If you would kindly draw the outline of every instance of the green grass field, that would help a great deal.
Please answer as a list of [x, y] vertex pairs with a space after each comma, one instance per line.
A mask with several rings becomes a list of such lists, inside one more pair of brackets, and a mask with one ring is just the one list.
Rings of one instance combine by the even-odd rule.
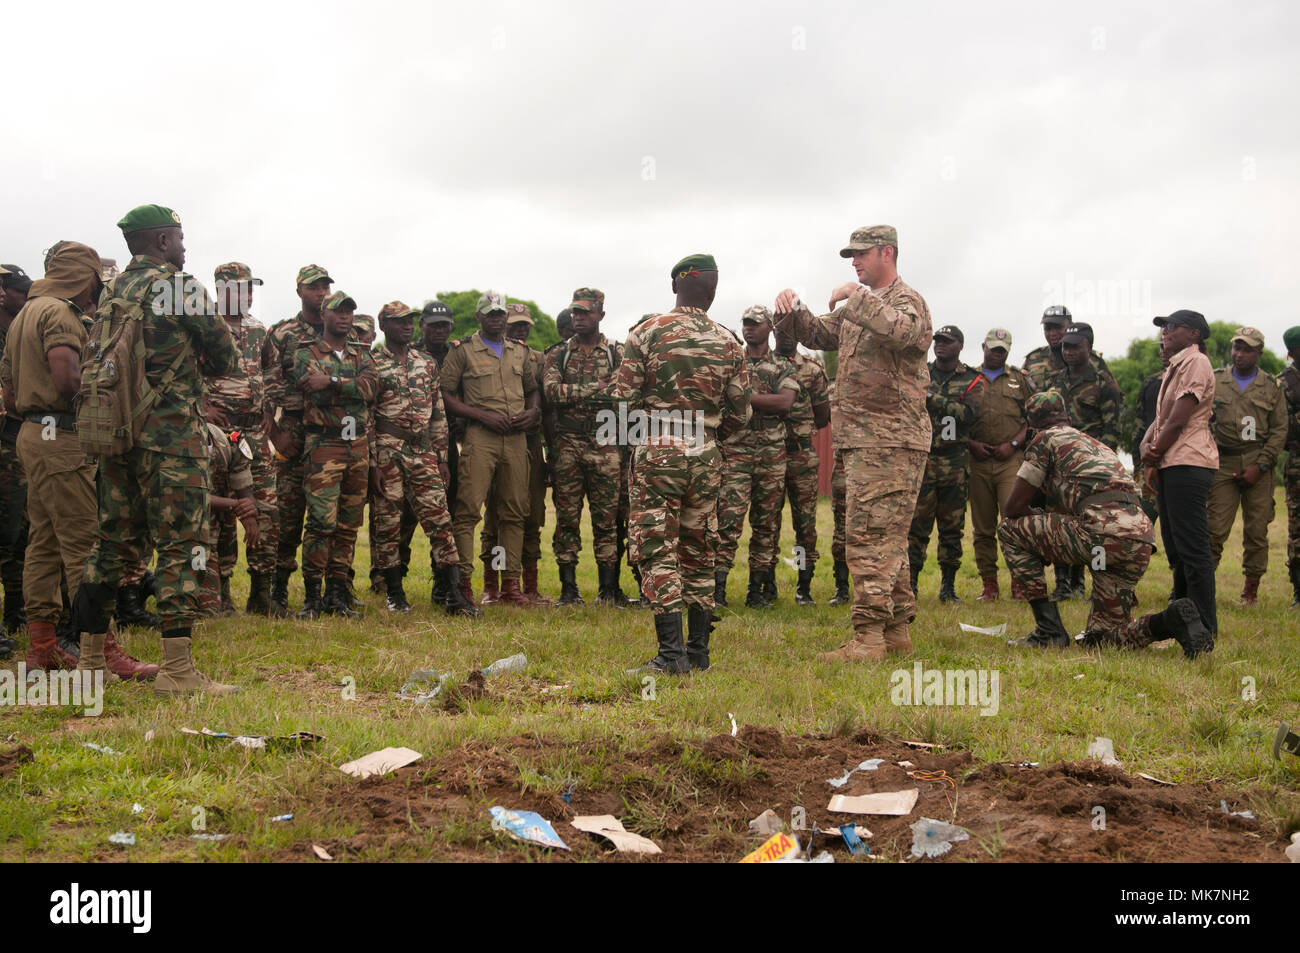
[[[700, 791], [739, 790], [764, 768], [748, 756], [703, 761], [693, 744], [731, 731], [731, 723], [775, 729], [787, 736], [847, 739], [866, 729], [883, 739], [917, 739], [969, 754], [974, 763], [1081, 761], [1093, 736], [1109, 736], [1126, 771], [1229, 792], [1261, 818], [1257, 836], [1270, 846], [1300, 826], [1300, 758], [1272, 759], [1269, 748], [1278, 722], [1300, 723], [1300, 624], [1283, 571], [1285, 508], [1271, 528], [1272, 556], [1257, 610], [1238, 607], [1240, 538], [1235, 532], [1219, 580], [1221, 633], [1213, 656], [1189, 663], [1176, 647], [1138, 652], [1032, 652], [1006, 647], [999, 638], [961, 633], [957, 623], [1008, 624], [1008, 636], [1033, 628], [1026, 603], [976, 604], [979, 586], [969, 545], [958, 581], [962, 606], [939, 605], [933, 549], [922, 577], [914, 656], [873, 667], [823, 665], [813, 656], [849, 637], [848, 608], [831, 608], [830, 507], [823, 499], [815, 608], [793, 605], [794, 570], [779, 567], [780, 603], [773, 611], [744, 610], [746, 535], [729, 589], [731, 606], [714, 635], [714, 667], [708, 674], [656, 680], [652, 699], [638, 677], [624, 673], [654, 654], [652, 618], [647, 611], [585, 608], [528, 611], [495, 607], [477, 622], [452, 619], [429, 606], [428, 542], [419, 533], [407, 590], [415, 612], [391, 616], [362, 583], [368, 605], [364, 622], [273, 622], [245, 617], [208, 621], [195, 633], [196, 658], [208, 674], [243, 686], [235, 697], [160, 701], [147, 684], [111, 685], [99, 718], [65, 708], [0, 708], [0, 750], [27, 744], [35, 757], [0, 779], [0, 860], [308, 860], [310, 843], [321, 843], [350, 859], [533, 858], [545, 856], [492, 833], [486, 810], [503, 789], [518, 789], [525, 804], [553, 804], [575, 782], [634, 830], [663, 839], [666, 860], [684, 840], [679, 816], [708, 804]], [[988, 718], [969, 707], [901, 707], [890, 703], [890, 673], [918, 661], [928, 668], [989, 669], [1000, 673], [1000, 709]], [[336, 766], [386, 745], [411, 747], [426, 759], [406, 772], [407, 818], [376, 837], [353, 802], [382, 787], [343, 776]], [[485, 697], [463, 697], [451, 710], [394, 697], [409, 674], [418, 668], [466, 674], [516, 651], [528, 655], [527, 672], [488, 682]], [[182, 727], [268, 736], [313, 731], [325, 740], [304, 750], [255, 750], [181, 734]], [[729, 816], [691, 834], [691, 856], [740, 857], [745, 832]], [[1143, 607], [1160, 607], [1169, 587], [1168, 566], [1158, 554], [1138, 592]], [[418, 810], [420, 788], [456, 793], [454, 811]], [[122, 639], [133, 655], [157, 661], [157, 638], [132, 630]], [[583, 595], [592, 602], [596, 578], [588, 541], [578, 575]], [[542, 590], [553, 598], [559, 593], [545, 528]], [[1082, 629], [1087, 606], [1069, 601], [1061, 612], [1071, 632]], [[991, 836], [964, 859], [997, 859], [1001, 840]], [[114, 847], [106, 839], [118, 829], [136, 834], [135, 847]], [[233, 584], [241, 609], [248, 582], [241, 564]], [[357, 561], [359, 584], [369, 563], [363, 533]], [[199, 830], [230, 835], [220, 843], [193, 840]], [[794, 540], [786, 518], [781, 547], [788, 554]], [[301, 604], [301, 578], [295, 575], [290, 604]], [[687, 746], [662, 747], [665, 734]], [[1121, 843], [1109, 856], [1130, 857]]]

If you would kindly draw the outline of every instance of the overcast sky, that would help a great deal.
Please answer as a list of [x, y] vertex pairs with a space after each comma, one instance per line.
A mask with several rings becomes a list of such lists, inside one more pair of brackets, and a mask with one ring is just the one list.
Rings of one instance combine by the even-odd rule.
[[268, 325], [298, 310], [292, 281], [300, 264], [320, 263], [370, 314], [395, 297], [417, 306], [437, 291], [492, 287], [558, 312], [582, 284], [607, 292], [606, 333], [620, 338], [640, 313], [670, 308], [669, 266], [688, 252], [713, 252], [721, 269], [713, 318], [738, 329], [741, 311], [791, 286], [818, 308], [853, 271], [837, 254], [855, 226], [890, 223], [900, 232], [900, 275], [927, 299], [934, 322], [963, 328], [970, 362], [989, 327], [1011, 329], [1014, 362], [1042, 341], [1038, 321], [1045, 304], [1064, 303], [1095, 326], [1098, 350], [1119, 356], [1132, 336], [1154, 334], [1150, 316], [1188, 306], [1215, 320], [1257, 325], [1278, 354], [1283, 329], [1300, 321], [1299, 7], [1289, 3], [690, 3], [260, 3], [136, 5], [132, 3], [8, 4], [0, 28], [10, 92], [2, 155], [5, 225], [1, 258], [40, 276], [41, 251], [60, 238], [84, 241], [123, 265], [128, 254], [114, 223], [137, 203], [173, 206], [183, 218], [189, 269], [209, 285], [218, 262], [245, 260], [265, 282], [253, 310]]

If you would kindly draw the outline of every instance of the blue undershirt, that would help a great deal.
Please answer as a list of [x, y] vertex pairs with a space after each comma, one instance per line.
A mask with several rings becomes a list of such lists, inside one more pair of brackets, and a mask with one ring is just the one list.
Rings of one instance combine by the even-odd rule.
[[1232, 375], [1238, 387], [1239, 392], [1243, 392], [1258, 375], [1258, 366], [1256, 366], [1248, 377], [1244, 378], [1238, 375], [1234, 367], [1232, 370]]
[[493, 341], [482, 338], [484, 344], [490, 348], [494, 352], [498, 359], [502, 358], [503, 352], [504, 340], [500, 341]]
[[1006, 371], [1005, 366], [995, 369], [984, 367], [981, 369], [984, 374], [990, 381], [994, 381]]

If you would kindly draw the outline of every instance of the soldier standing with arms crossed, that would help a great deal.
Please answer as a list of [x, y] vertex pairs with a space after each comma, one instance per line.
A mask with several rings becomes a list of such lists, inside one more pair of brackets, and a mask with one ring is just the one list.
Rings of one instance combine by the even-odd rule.
[[897, 276], [898, 236], [893, 226], [879, 225], [855, 230], [840, 257], [851, 258], [860, 283], [843, 284], [831, 293], [830, 308], [844, 300], [844, 305], [819, 318], [802, 306], [791, 289], [782, 290], [776, 301], [777, 326], [810, 348], [840, 350], [832, 418], [833, 442], [843, 455], [846, 480], [846, 548], [854, 595], [852, 614], [854, 641], [818, 657], [828, 661], [880, 661], [890, 652], [911, 652], [909, 625], [917, 606], [909, 582], [906, 541], [931, 442], [931, 425], [924, 401], [930, 379], [925, 358], [932, 339], [930, 316], [925, 300]]

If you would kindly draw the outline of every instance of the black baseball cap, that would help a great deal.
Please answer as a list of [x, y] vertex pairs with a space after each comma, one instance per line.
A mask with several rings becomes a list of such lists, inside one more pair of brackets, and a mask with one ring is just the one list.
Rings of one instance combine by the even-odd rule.
[[948, 325], [939, 328], [932, 333], [934, 338], [943, 337], [956, 340], [959, 343], [964, 345], [964, 337], [963, 332], [957, 327], [952, 325]]
[[1199, 330], [1201, 341], [1207, 341], [1210, 336], [1210, 330], [1207, 321], [1201, 313], [1189, 310], [1180, 309], [1167, 316], [1158, 316], [1153, 319], [1153, 323], [1157, 326], [1162, 327], [1166, 325], [1190, 327]]
[[1062, 336], [1061, 343], [1080, 343], [1085, 341], [1090, 345], [1094, 342], [1094, 335], [1093, 330], [1089, 324], [1085, 323], [1074, 323], [1067, 326]]
[[443, 322], [454, 324], [452, 313], [446, 304], [438, 300], [432, 300], [425, 303], [421, 312], [421, 323], [428, 322], [432, 323]]
[[1073, 318], [1067, 306], [1054, 305], [1046, 308], [1042, 316], [1041, 323], [1044, 325], [1069, 324]]
[[32, 280], [20, 266], [13, 264], [0, 264], [0, 268], [6, 269], [10, 273], [0, 277], [0, 286], [7, 288], [13, 288], [24, 294], [28, 292], [32, 284]]

